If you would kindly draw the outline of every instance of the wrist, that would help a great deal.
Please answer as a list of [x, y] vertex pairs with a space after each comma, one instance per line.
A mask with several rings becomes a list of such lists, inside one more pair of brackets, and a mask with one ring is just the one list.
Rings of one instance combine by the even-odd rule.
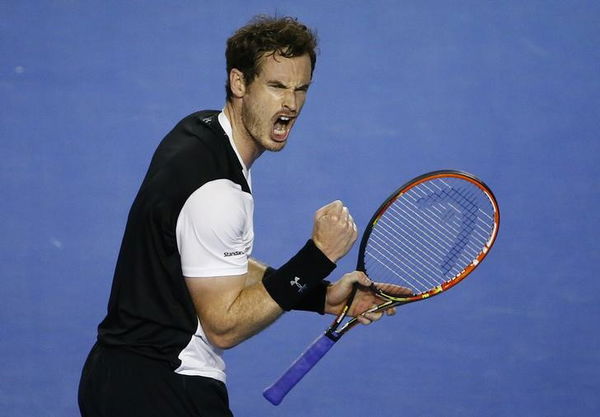
[[[284, 310], [288, 311], [297, 307], [302, 301], [313, 289], [321, 284], [323, 279], [329, 275], [336, 266], [316, 245], [313, 240], [309, 240], [301, 250], [285, 264], [276, 270], [269, 268], [266, 272], [262, 281], [266, 290], [273, 300]], [[314, 293], [318, 298], [313, 302], [318, 304], [320, 298], [322, 295], [322, 307], [318, 307], [319, 311], [325, 307], [325, 301], [326, 285], [322, 290]]]
[[311, 240], [314, 244], [317, 249], [327, 258], [330, 262], [335, 263], [339, 260], [339, 257], [337, 257], [322, 244], [316, 237], [312, 237]]
[[317, 284], [309, 291], [306, 294], [294, 308], [294, 310], [315, 312], [322, 315], [326, 313], [326, 301], [327, 291], [331, 282], [324, 280]]

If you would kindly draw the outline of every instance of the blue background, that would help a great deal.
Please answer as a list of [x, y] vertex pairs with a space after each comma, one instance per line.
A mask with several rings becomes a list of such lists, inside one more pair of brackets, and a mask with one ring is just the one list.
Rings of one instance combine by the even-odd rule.
[[[401, 308], [395, 317], [354, 331], [331, 351], [277, 409], [265, 401], [260, 394], [329, 323], [329, 318], [305, 313], [288, 313], [266, 331], [227, 353], [231, 406], [237, 416], [599, 416], [600, 352], [598, 289], [600, 170], [600, 3], [593, 1], [226, 1], [219, 3], [199, 1], [0, 1], [0, 279], [0, 416], [77, 416], [76, 392], [80, 370], [105, 311], [114, 265], [128, 209], [157, 143], [181, 117], [203, 108], [222, 108], [224, 97], [224, 43], [231, 33], [258, 12], [296, 16], [318, 30], [321, 51], [308, 101], [285, 152], [263, 156], [254, 166], [256, 257], [278, 266], [309, 237], [314, 209], [340, 198], [350, 207], [358, 224], [364, 225], [379, 201], [406, 180], [428, 171], [452, 167], [476, 173], [493, 188], [502, 208], [502, 225], [495, 249], [473, 276], [447, 295]], [[354, 267], [355, 248], [334, 272], [334, 278]]]

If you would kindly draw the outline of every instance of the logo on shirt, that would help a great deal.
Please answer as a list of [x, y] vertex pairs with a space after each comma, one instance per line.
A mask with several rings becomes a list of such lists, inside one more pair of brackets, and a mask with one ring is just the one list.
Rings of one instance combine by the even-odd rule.
[[224, 252], [224, 257], [238, 256], [243, 255], [246, 253], [243, 251], [233, 251], [229, 252]]
[[301, 293], [305, 290], [307, 286], [305, 285], [301, 285], [299, 281], [300, 279], [299, 277], [295, 277], [294, 280], [291, 280], [289, 285], [294, 286], [294, 285], [298, 288], [298, 292]]
[[227, 251], [223, 253], [223, 256], [226, 257], [239, 256], [243, 255], [247, 255], [251, 250], [251, 245], [246, 247], [243, 250]]

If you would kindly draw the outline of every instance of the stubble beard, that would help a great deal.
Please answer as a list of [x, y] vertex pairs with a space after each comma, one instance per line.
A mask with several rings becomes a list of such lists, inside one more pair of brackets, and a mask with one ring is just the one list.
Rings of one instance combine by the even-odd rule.
[[254, 106], [244, 103], [241, 114], [242, 122], [248, 136], [257, 146], [261, 152], [265, 150], [273, 152], [278, 152], [284, 149], [286, 142], [279, 142], [273, 141], [270, 137], [271, 132], [273, 127], [270, 124], [270, 120], [265, 121], [261, 119], [259, 112], [255, 110]]

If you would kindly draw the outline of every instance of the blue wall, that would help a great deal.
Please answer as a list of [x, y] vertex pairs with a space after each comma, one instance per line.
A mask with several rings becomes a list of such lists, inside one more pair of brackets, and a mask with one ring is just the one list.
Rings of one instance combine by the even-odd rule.
[[[232, 407], [237, 416], [537, 416], [599, 416], [600, 351], [598, 290], [600, 171], [600, 3], [593, 1], [258, 1], [225, 1], [219, 6], [203, 1], [0, 1], [0, 297], [0, 416], [77, 416], [76, 389], [80, 371], [106, 307], [113, 267], [128, 210], [156, 144], [179, 119], [195, 110], [223, 106], [225, 39], [256, 13], [293, 14], [318, 30], [322, 48], [308, 102], [285, 152], [263, 156], [253, 169], [256, 210], [256, 257], [276, 265], [284, 261], [309, 236], [314, 209], [338, 197], [350, 207], [358, 223], [364, 225], [378, 201], [403, 182], [426, 171], [445, 168], [468, 170], [483, 178], [495, 190], [503, 215], [499, 239], [490, 257], [460, 288], [433, 300], [404, 307], [395, 317], [358, 330], [338, 344], [277, 409], [265, 401], [260, 393], [330, 321], [304, 312], [287, 314], [266, 331], [226, 354]], [[353, 268], [356, 249], [339, 266], [335, 276]]]

